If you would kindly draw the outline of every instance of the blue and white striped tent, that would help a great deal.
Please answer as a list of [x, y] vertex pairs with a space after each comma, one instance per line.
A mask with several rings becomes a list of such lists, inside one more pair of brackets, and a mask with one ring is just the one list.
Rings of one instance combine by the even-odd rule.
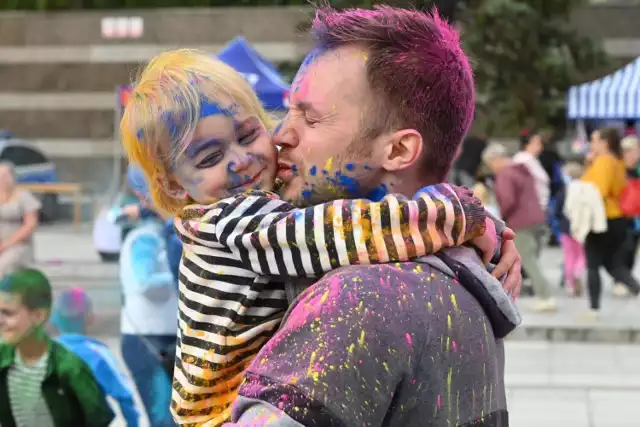
[[569, 90], [567, 114], [569, 119], [575, 120], [588, 119], [614, 119], [619, 120], [640, 118], [640, 57], [629, 64], [613, 73], [594, 81], [571, 87]]

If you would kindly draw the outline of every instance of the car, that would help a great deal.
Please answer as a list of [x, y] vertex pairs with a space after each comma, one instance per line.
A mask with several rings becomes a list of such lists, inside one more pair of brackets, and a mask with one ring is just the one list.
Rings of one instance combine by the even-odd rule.
[[[48, 159], [44, 153], [36, 147], [25, 140], [17, 139], [8, 131], [0, 130], [0, 162], [9, 162], [13, 164], [16, 176], [16, 183], [47, 183], [58, 182], [58, 177], [55, 164]], [[56, 219], [58, 210], [58, 196], [55, 194], [43, 194], [38, 196], [42, 204], [41, 213], [41, 221], [46, 222], [52, 221]]]

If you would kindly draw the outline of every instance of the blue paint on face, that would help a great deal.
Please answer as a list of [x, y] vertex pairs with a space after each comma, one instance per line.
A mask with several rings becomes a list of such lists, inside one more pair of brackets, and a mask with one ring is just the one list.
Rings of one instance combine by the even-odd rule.
[[316, 166], [312, 166], [310, 169], [309, 174], [312, 176], [316, 176], [317, 172], [317, 168]]
[[312, 191], [310, 190], [304, 190], [302, 193], [302, 197], [306, 199], [310, 199], [312, 195]]
[[351, 163], [349, 163], [345, 165], [345, 169], [348, 171], [352, 171], [355, 170], [355, 165]]
[[367, 171], [372, 171], [373, 169], [373, 168], [366, 164], [365, 163], [364, 168]]
[[284, 121], [280, 121], [276, 126], [273, 133], [274, 135], [278, 135], [283, 125]]
[[360, 186], [359, 182], [355, 178], [345, 175], [341, 174], [337, 176], [337, 184], [345, 190], [348, 194], [353, 195], [359, 194]]
[[388, 193], [388, 190], [386, 185], [382, 183], [379, 187], [375, 188], [368, 193], [366, 198], [374, 202], [378, 202], [382, 200]]

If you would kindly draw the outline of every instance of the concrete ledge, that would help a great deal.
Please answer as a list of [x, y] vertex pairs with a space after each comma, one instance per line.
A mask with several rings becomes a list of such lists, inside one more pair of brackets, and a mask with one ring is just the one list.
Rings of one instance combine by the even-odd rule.
[[[38, 46], [16, 47], [0, 47], [0, 64], [41, 63], [132, 63], [136, 64], [146, 62], [159, 53], [180, 48], [191, 48], [214, 54], [223, 48], [226, 44], [192, 44], [188, 43], [182, 44], [129, 44], [117, 44], [82, 46]], [[262, 55], [271, 61], [279, 62], [300, 60], [305, 56], [310, 47], [307, 43], [285, 42], [263, 42], [253, 44], [254, 48]]]

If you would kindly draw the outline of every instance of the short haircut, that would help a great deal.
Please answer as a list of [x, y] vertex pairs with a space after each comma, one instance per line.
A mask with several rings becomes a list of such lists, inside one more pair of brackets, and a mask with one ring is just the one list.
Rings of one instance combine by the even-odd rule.
[[36, 269], [24, 268], [26, 269], [20, 269], [6, 276], [0, 283], [0, 292], [4, 292], [18, 296], [20, 296], [22, 304], [31, 310], [38, 309], [43, 309], [50, 310], [52, 303], [52, 289], [49, 281], [45, 275], [40, 271]]
[[363, 115], [363, 130], [365, 139], [372, 139], [384, 133], [404, 128], [414, 128], [422, 135], [426, 148], [422, 163], [423, 169], [439, 181], [444, 180], [451, 166], [458, 148], [470, 127], [475, 107], [475, 89], [470, 63], [460, 45], [458, 32], [434, 11], [430, 13], [379, 5], [374, 10], [350, 9], [338, 11], [331, 8], [324, 8], [317, 11], [311, 30], [314, 39], [320, 49], [329, 50], [349, 45], [362, 46], [368, 52], [367, 77], [373, 99], [368, 102], [369, 111]]
[[503, 145], [498, 143], [492, 143], [482, 152], [482, 159], [485, 164], [487, 164], [493, 160], [498, 158], [502, 158], [509, 157], [508, 149]]
[[621, 146], [623, 153], [624, 151], [637, 150], [640, 146], [640, 140], [637, 136], [631, 135], [624, 137], [621, 141]]
[[92, 302], [84, 290], [80, 288], [75, 288], [64, 291], [57, 299], [54, 304], [51, 318], [51, 322], [56, 329], [61, 333], [85, 333], [87, 325], [87, 320], [92, 313]]
[[577, 179], [581, 178], [584, 172], [584, 168], [580, 163], [574, 162], [568, 162], [568, 163], [564, 165], [563, 169], [564, 173], [573, 179]]
[[122, 142], [129, 161], [140, 168], [146, 177], [154, 206], [163, 212], [172, 215], [177, 215], [190, 200], [172, 197], [161, 184], [165, 180], [176, 160], [186, 149], [199, 120], [203, 102], [214, 103], [226, 98], [245, 110], [247, 114], [256, 116], [268, 130], [272, 130], [272, 123], [251, 86], [242, 75], [221, 61], [198, 51], [185, 49], [160, 53], [148, 63], [138, 78], [123, 115], [120, 126]]

